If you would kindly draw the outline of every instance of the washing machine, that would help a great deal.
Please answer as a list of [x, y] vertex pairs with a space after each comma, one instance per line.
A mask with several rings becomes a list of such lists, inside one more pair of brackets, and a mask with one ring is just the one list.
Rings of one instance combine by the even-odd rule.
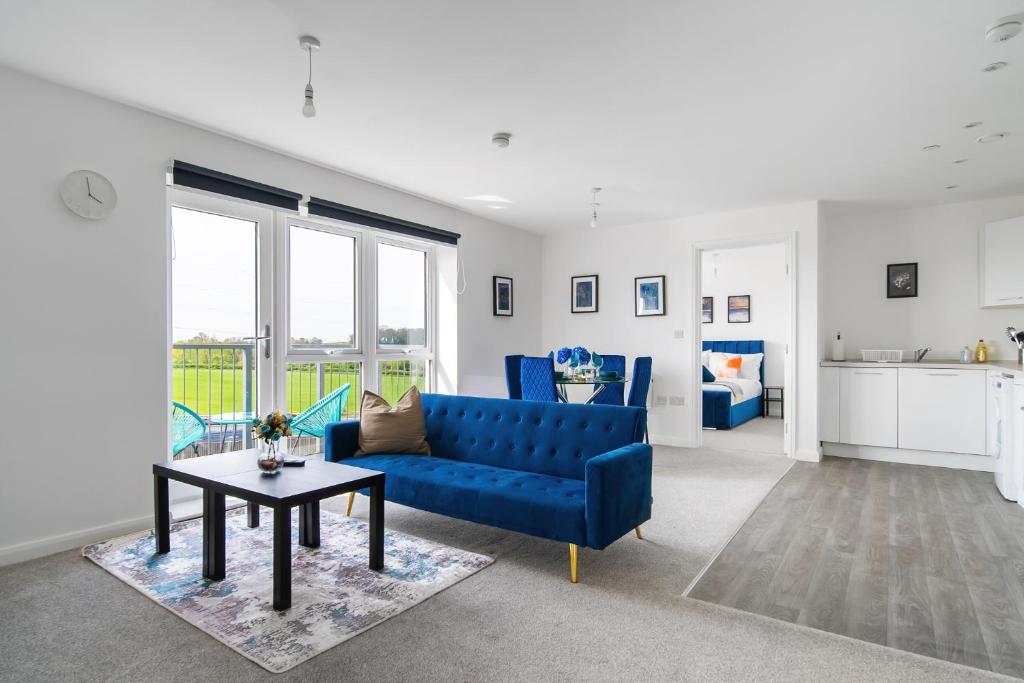
[[[1017, 454], [1013, 448], [1014, 424], [1024, 420], [1012, 420], [1012, 412], [1014, 408], [1014, 376], [1001, 374], [990, 375], [990, 395], [991, 399], [988, 423], [989, 427], [989, 442], [994, 462], [995, 483], [1001, 495], [1009, 501], [1019, 501], [1021, 484]], [[1024, 391], [1020, 391], [1019, 395], [1024, 396]]]
[[1013, 380], [1012, 400], [1007, 422], [1012, 425], [1012, 446], [1015, 455], [1011, 458], [1014, 462], [1018, 496], [1018, 503], [1024, 508], [1024, 375], [1017, 374]]

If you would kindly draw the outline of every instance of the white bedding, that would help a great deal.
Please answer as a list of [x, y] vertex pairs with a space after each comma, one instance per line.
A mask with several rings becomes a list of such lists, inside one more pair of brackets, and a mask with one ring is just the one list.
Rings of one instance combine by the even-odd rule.
[[702, 384], [705, 391], [727, 391], [732, 393], [731, 405], [762, 395], [762, 385], [758, 380], [744, 379], [740, 378], [732, 379], [720, 378], [713, 382], [709, 382]]

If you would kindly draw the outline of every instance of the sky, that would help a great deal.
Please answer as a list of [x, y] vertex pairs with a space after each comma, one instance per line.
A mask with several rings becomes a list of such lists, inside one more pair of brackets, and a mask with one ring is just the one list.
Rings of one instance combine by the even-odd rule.
[[[251, 221], [174, 207], [172, 211], [173, 241], [172, 254], [173, 340], [186, 340], [201, 332], [221, 339], [254, 336], [258, 323], [256, 310], [257, 226]], [[291, 331], [293, 338], [319, 337], [327, 342], [347, 343], [354, 330], [354, 239], [326, 232], [291, 226]], [[394, 327], [424, 327], [424, 253], [389, 245], [379, 246], [378, 270], [381, 326]]]

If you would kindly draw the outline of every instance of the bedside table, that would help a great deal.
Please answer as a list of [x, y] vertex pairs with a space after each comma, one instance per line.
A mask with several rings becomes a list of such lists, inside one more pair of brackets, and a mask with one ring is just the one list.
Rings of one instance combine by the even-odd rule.
[[784, 387], [778, 386], [765, 386], [763, 393], [763, 418], [769, 417], [770, 413], [770, 403], [779, 403], [780, 411], [779, 419], [784, 419]]

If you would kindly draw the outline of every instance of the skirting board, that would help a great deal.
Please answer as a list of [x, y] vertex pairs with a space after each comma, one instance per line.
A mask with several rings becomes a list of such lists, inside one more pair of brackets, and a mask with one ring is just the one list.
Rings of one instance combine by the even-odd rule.
[[922, 465], [989, 472], [993, 472], [995, 467], [994, 459], [989, 456], [890, 448], [823, 442], [823, 451], [825, 455], [907, 464]]
[[67, 550], [151, 528], [153, 524], [153, 516], [147, 516], [71, 532], [42, 539], [7, 546], [0, 548], [0, 566], [26, 561]]

